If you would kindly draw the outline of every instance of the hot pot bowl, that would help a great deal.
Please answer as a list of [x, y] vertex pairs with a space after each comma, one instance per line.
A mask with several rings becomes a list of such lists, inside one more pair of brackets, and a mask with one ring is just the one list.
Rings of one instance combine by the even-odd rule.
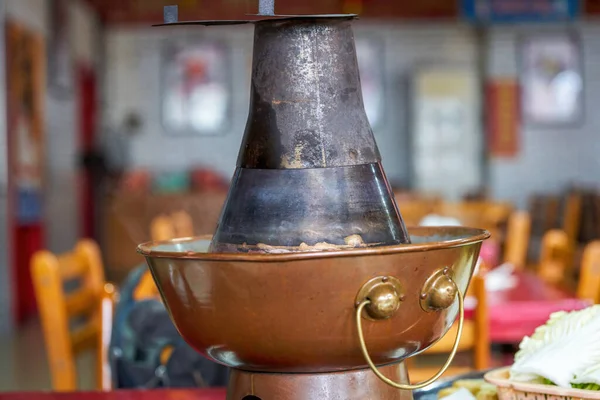
[[[137, 249], [145, 258], [169, 313], [182, 337], [195, 349], [210, 359], [233, 368], [247, 371], [278, 373], [322, 373], [368, 368], [362, 349], [356, 320], [361, 320], [364, 343], [374, 365], [381, 366], [398, 362], [431, 346], [447, 332], [459, 314], [459, 303], [447, 283], [452, 283], [461, 297], [466, 292], [478, 257], [482, 241], [489, 237], [488, 231], [463, 227], [418, 227], [410, 229], [412, 244], [333, 251], [278, 254], [208, 253], [211, 237], [188, 238], [142, 244]], [[357, 307], [362, 300], [369, 301], [377, 293], [380, 309], [362, 309], [362, 315], [357, 318]]]

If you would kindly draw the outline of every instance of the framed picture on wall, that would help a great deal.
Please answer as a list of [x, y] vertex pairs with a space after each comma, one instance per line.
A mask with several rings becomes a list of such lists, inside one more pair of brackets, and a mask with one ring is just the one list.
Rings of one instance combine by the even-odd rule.
[[570, 33], [558, 34], [537, 34], [525, 37], [521, 40], [520, 56], [521, 62], [520, 81], [522, 89], [521, 102], [524, 122], [529, 125], [552, 126], [569, 126], [581, 124], [584, 116], [583, 93], [583, 80], [581, 44], [577, 35]]
[[225, 133], [229, 126], [232, 97], [231, 86], [230, 64], [226, 46], [217, 41], [206, 40], [190, 42], [166, 41], [163, 54], [161, 77], [162, 95], [161, 111], [163, 124], [167, 133], [173, 135], [217, 135]]
[[365, 110], [371, 127], [375, 129], [382, 124], [385, 110], [384, 69], [383, 57], [384, 53], [383, 48], [383, 43], [375, 37], [371, 36], [356, 37], [355, 43], [360, 76], [363, 99]]

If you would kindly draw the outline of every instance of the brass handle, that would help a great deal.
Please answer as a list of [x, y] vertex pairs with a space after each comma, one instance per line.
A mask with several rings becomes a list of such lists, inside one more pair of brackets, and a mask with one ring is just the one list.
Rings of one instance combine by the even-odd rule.
[[458, 298], [459, 306], [459, 320], [457, 336], [454, 344], [447, 360], [440, 370], [431, 378], [423, 382], [415, 384], [405, 384], [397, 383], [384, 376], [377, 368], [374, 364], [369, 355], [366, 346], [362, 326], [362, 315], [363, 309], [371, 303], [371, 300], [364, 298], [358, 305], [356, 309], [356, 321], [361, 350], [367, 363], [376, 376], [389, 385], [398, 389], [407, 390], [413, 390], [422, 388], [429, 385], [434, 382], [446, 372], [457, 352], [464, 323], [464, 299], [462, 293], [456, 287], [456, 294]]

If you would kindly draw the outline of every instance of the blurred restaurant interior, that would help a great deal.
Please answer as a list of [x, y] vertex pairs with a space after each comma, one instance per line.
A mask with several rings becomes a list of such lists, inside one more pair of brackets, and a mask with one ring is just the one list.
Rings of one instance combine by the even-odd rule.
[[[61, 359], [60, 324], [68, 325], [68, 316], [94, 314], [107, 296], [121, 291], [130, 274], [146, 266], [136, 247], [145, 241], [213, 234], [225, 202], [247, 122], [250, 96], [254, 29], [253, 25], [157, 28], [151, 25], [163, 23], [163, 6], [177, 5], [180, 19], [243, 19], [257, 11], [256, 0], [0, 0], [0, 70], [7, 79], [0, 79], [0, 363], [0, 391], [96, 390], [100, 360], [98, 335], [106, 334], [98, 319], [77, 338], [82, 346], [69, 344], [68, 360]], [[479, 268], [487, 274], [481, 285], [474, 279], [465, 300], [468, 318], [451, 374], [510, 364], [519, 342], [556, 311], [580, 309], [600, 301], [600, 119], [595, 106], [600, 103], [600, 1], [596, 0], [431, 0], [409, 1], [367, 0], [276, 0], [277, 14], [359, 14], [353, 25], [364, 106], [378, 146], [384, 169], [406, 226], [460, 225], [487, 229], [493, 236], [482, 244]], [[455, 335], [450, 336], [407, 363], [412, 379], [425, 379], [441, 365]], [[61, 287], [48, 286], [47, 265], [68, 264]], [[73, 361], [77, 385], [58, 371]], [[91, 259], [89, 267], [80, 269], [74, 260], [84, 254]], [[78, 279], [88, 288], [77, 293]]]

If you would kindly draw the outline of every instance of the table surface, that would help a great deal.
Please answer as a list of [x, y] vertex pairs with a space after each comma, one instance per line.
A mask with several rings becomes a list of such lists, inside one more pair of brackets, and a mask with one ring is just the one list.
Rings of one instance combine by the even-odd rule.
[[163, 390], [141, 391], [117, 391], [104, 393], [100, 392], [53, 393], [39, 392], [25, 393], [8, 393], [0, 394], [0, 400], [225, 400], [226, 393], [226, 389], [200, 389], [198, 390]]
[[[524, 271], [516, 271], [512, 274], [517, 278], [517, 285], [509, 289], [486, 292], [489, 310], [490, 330], [490, 340], [495, 343], [519, 343], [524, 337], [532, 334], [537, 327], [545, 323], [551, 313], [562, 310], [567, 311], [580, 310], [592, 304], [588, 301], [577, 299], [574, 295], [564, 290], [548, 285], [532, 272]], [[467, 310], [466, 317], [472, 317], [472, 310]]]

